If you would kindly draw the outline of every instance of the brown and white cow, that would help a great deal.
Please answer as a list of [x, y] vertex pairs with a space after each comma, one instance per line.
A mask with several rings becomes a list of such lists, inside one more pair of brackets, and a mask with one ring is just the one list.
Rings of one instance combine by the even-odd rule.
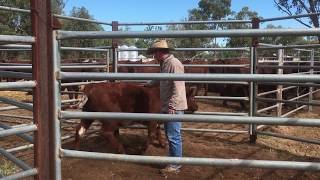
[[[160, 113], [160, 106], [159, 87], [144, 87], [141, 85], [133, 83], [100, 83], [96, 84], [85, 85], [84, 92], [88, 99], [82, 110], [88, 112], [119, 112], [142, 113]], [[140, 123], [146, 125], [148, 130], [148, 139], [146, 143], [147, 148], [148, 144], [157, 140], [161, 146], [165, 146], [161, 136], [159, 122], [155, 120], [155, 121], [136, 122], [130, 121], [108, 120], [106, 121], [102, 121], [101, 133], [119, 153], [125, 153], [125, 150], [122, 144], [118, 142], [119, 128], [121, 127], [130, 125], [136, 123]], [[82, 119], [80, 125], [76, 128], [75, 141], [76, 148], [80, 148], [80, 140], [84, 135], [90, 126], [94, 119]], [[187, 93], [189, 109], [191, 111], [197, 110], [197, 105], [195, 104], [194, 97], [196, 90], [188, 88]]]

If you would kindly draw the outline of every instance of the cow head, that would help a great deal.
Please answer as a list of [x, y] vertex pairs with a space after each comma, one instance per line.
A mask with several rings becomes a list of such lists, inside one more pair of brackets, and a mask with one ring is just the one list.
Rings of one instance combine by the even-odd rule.
[[197, 87], [188, 87], [187, 85], [186, 90], [187, 101], [188, 109], [185, 111], [188, 112], [193, 113], [193, 112], [198, 110], [198, 105], [197, 105], [195, 100], [195, 96], [197, 93]]

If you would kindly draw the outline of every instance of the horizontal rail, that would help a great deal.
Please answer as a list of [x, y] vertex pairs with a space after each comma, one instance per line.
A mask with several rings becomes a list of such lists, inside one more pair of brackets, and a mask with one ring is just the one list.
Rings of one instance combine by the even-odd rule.
[[[213, 64], [183, 64], [184, 67], [215, 67], [219, 68], [225, 67], [236, 68], [247, 67], [250, 65], [248, 64], [237, 64], [229, 65]], [[160, 67], [160, 64], [122, 64], [120, 63], [116, 66], [121, 67]]]
[[298, 15], [294, 15], [279, 17], [268, 18], [260, 19], [260, 22], [265, 22], [272, 21], [281, 20], [292, 19], [305, 17], [309, 17], [313, 15], [319, 15], [320, 13], [318, 12], [316, 13], [311, 13]]
[[199, 38], [212, 37], [257, 37], [280, 36], [308, 36], [310, 35], [315, 36], [320, 35], [320, 28], [310, 28], [308, 29], [240, 29], [218, 30], [194, 30], [172, 31], [115, 31], [111, 32], [101, 31], [60, 31], [62, 30], [57, 31], [57, 39], [63, 40], [70, 39], [89, 39], [112, 38], [184, 38], [191, 37], [195, 38], [195, 37]]
[[82, 112], [60, 111], [60, 119], [95, 119], [104, 120], [108, 119], [117, 120], [128, 120], [135, 121], [133, 120], [146, 121], [152, 121], [154, 120], [170, 122], [172, 121], [191, 122], [199, 122], [218, 123], [241, 124], [267, 124], [295, 126], [320, 126], [320, 121], [317, 119], [312, 119], [290, 118], [268, 117], [256, 117], [234, 116], [223, 116], [201, 115], [202, 116], [196, 115], [179, 115], [163, 114], [141, 113], [135, 113], [101, 112]]
[[183, 74], [161, 73], [94, 73], [88, 72], [90, 73], [72, 72], [59, 72], [59, 78], [63, 80], [170, 80], [193, 81], [237, 81], [260, 82], [269, 82], [267, 81], [276, 82], [284, 82], [282, 81], [291, 82], [312, 82], [319, 83], [320, 81], [319, 75], [287, 75], [265, 74], [209, 74], [187, 73]]
[[30, 166], [21, 160], [15, 157], [15, 156], [8, 152], [4, 149], [0, 147], [0, 154], [1, 154], [7, 158], [8, 160], [12, 161], [12, 162], [23, 170], [28, 170], [33, 169]]
[[0, 48], [18, 48], [27, 49], [31, 49], [32, 47], [32, 45], [28, 45], [22, 44], [24, 45], [20, 44], [3, 44], [5, 45], [0, 45]]
[[140, 163], [165, 164], [171, 164], [194, 165], [219, 166], [230, 167], [260, 168], [285, 169], [308, 170], [313, 170], [317, 171], [320, 170], [320, 163], [310, 162], [279, 161], [257, 160], [230, 159], [212, 158], [178, 157], [172, 157], [150, 156], [129, 155], [117, 154], [103, 153], [91, 152], [87, 152], [71, 150], [62, 149], [61, 152], [62, 157], [83, 158], [90, 159], [119, 161]]
[[66, 83], [61, 83], [61, 86], [64, 87], [72, 86], [85, 85], [97, 83], [104, 83], [109, 81], [93, 81], [91, 82], [80, 82]]
[[[72, 20], [86, 22], [94, 23], [99, 24], [110, 25], [111, 27], [112, 23], [104, 22], [88, 19], [75, 17], [59, 15], [58, 14], [54, 14], [54, 16], [60, 19]], [[32, 12], [28, 9], [23, 9], [8, 7], [4, 6], [0, 6], [0, 10], [4, 10], [8, 11], [19, 12], [26, 13], [30, 14]]]
[[[80, 65], [71, 65], [61, 66], [61, 69], [65, 70], [72, 69], [72, 70], [77, 69], [94, 69], [103, 68], [107, 68], [107, 65], [99, 65], [87, 64], [84, 64]], [[30, 65], [23, 66], [21, 65], [16, 66], [18, 65], [7, 66], [7, 65], [5, 66], [0, 66], [0, 70], [32, 70], [32, 66]]]
[[304, 45], [293, 45], [279, 46], [275, 45], [275, 46], [262, 47], [258, 47], [258, 49], [286, 49], [301, 48], [319, 48], [320, 46], [320, 44], [306, 44]]
[[34, 147], [34, 144], [29, 144], [21, 146], [8, 149], [6, 149], [7, 152], [11, 152], [10, 153], [19, 151], [29, 149]]
[[35, 168], [32, 169], [20, 172], [17, 173], [12, 175], [1, 178], [1, 180], [7, 180], [20, 179], [38, 174], [38, 170]]
[[216, 100], [226, 100], [241, 101], [247, 101], [250, 99], [247, 97], [236, 97], [220, 96], [195, 96], [195, 99], [201, 99]]
[[242, 85], [246, 85], [250, 84], [247, 82], [231, 81], [184, 81], [187, 83], [198, 83], [196, 84], [200, 83], [203, 84], [201, 83], [210, 84], [229, 84]]
[[237, 116], [248, 116], [248, 113], [228, 112], [206, 112], [197, 111], [193, 112], [193, 114], [206, 115], [222, 115]]
[[292, 136], [276, 133], [268, 132], [261, 131], [257, 131], [258, 134], [263, 135], [275, 137], [287, 139], [297, 141], [308, 143], [316, 144], [320, 145], [320, 140], [311, 140], [303, 138]]
[[122, 26], [130, 26], [147, 25], [147, 26], [154, 25], [167, 25], [190, 24], [217, 24], [240, 23], [251, 23], [251, 20], [213, 20], [211, 21], [189, 21], [171, 22], [128, 22], [120, 23], [117, 25]]
[[258, 69], [260, 67], [268, 68], [279, 69], [287, 69], [292, 68], [307, 69], [320, 69], [320, 66], [315, 66], [299, 65], [301, 66], [297, 65], [284, 65], [280, 66], [274, 65], [257, 65]]
[[37, 126], [34, 124], [30, 125], [29, 125], [21, 127], [14, 128], [5, 130], [1, 130], [0, 132], [0, 136], [1, 138], [4, 137], [12, 135], [24, 133], [36, 131], [37, 130]]
[[66, 16], [55, 14], [54, 15], [54, 16], [60, 19], [71, 20], [79, 21], [84, 22], [86, 22], [100, 24], [112, 26], [112, 23], [108, 22], [97, 21], [95, 20], [88, 19], [76, 17]]
[[32, 73], [15, 72], [8, 71], [0, 71], [0, 77], [5, 78], [15, 78], [28, 79], [32, 79]]
[[[216, 133], [236, 133], [234, 134], [248, 133], [248, 131], [240, 130], [230, 130], [226, 129], [228, 130], [218, 129], [207, 129], [191, 128], [181, 128], [181, 131], [194, 132], [199, 132]], [[127, 126], [123, 128], [139, 129], [146, 129], [146, 126], [136, 125], [131, 125], [133, 126]], [[161, 129], [164, 129], [162, 126]]]
[[33, 43], [35, 42], [35, 38], [31, 36], [25, 36], [9, 35], [0, 35], [0, 42], [7, 42], [22, 43]]
[[33, 111], [33, 105], [29, 103], [24, 103], [17, 101], [14, 99], [2, 97], [0, 97], [0, 102], [2, 102], [10, 104], [18, 107], [21, 108], [31, 111]]
[[0, 6], [0, 10], [3, 10], [16, 12], [31, 13], [31, 11], [27, 9], [22, 9], [10, 7], [4, 6]]
[[281, 103], [293, 104], [306, 105], [313, 105], [320, 106], [320, 102], [313, 102], [297, 101], [293, 101], [293, 99], [291, 100], [285, 100], [266, 98], [257, 97], [256, 100], [266, 102]]
[[24, 81], [22, 82], [0, 82], [0, 90], [2, 90], [14, 88], [34, 88], [36, 86], [36, 82], [34, 81]]
[[228, 130], [218, 129], [203, 129], [187, 128], [181, 128], [182, 131], [197, 132], [212, 133], [228, 133], [239, 134], [243, 134], [248, 133], [248, 131], [242, 130], [230, 130], [226, 129]]
[[16, 115], [4, 114], [0, 114], [0, 117], [9, 117], [22, 119], [26, 119], [33, 120], [33, 117], [31, 116], [24, 116]]
[[31, 51], [31, 49], [24, 49], [18, 48], [20, 49], [0, 49], [0, 51]]
[[6, 111], [10, 110], [19, 109], [19, 107], [15, 106], [8, 106], [4, 107], [0, 107], [0, 111]]
[[63, 50], [74, 51], [82, 51], [97, 52], [109, 52], [109, 49], [103, 49], [93, 48], [89, 48], [73, 47], [62, 47], [59, 49]]
[[[173, 48], [174, 51], [250, 51], [250, 48], [248, 47], [240, 47], [236, 48]], [[146, 51], [149, 49], [147, 48], [119, 48], [116, 50], [121, 51]]]
[[295, 86], [310, 87], [320, 87], [320, 84], [310, 83], [298, 83], [282, 82], [265, 82], [263, 83], [259, 83], [259, 85], [263, 84], [264, 85], [282, 85]]
[[[18, 136], [27, 141], [31, 143], [33, 143], [33, 137], [27, 134], [15, 134]], [[0, 127], [4, 129], [13, 129], [17, 127], [12, 127], [2, 123], [0, 123]]]

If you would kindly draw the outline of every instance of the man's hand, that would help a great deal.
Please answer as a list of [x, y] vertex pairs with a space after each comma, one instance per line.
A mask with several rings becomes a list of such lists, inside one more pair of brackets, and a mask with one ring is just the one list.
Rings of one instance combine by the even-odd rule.
[[168, 109], [168, 114], [175, 114], [175, 109], [171, 108]]

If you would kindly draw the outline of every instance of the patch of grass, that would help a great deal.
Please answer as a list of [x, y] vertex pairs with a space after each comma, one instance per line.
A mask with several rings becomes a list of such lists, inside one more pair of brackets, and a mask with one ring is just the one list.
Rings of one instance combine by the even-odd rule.
[[4, 176], [7, 176], [15, 173], [17, 170], [16, 166], [12, 162], [7, 160], [3, 158], [0, 158], [0, 174]]

